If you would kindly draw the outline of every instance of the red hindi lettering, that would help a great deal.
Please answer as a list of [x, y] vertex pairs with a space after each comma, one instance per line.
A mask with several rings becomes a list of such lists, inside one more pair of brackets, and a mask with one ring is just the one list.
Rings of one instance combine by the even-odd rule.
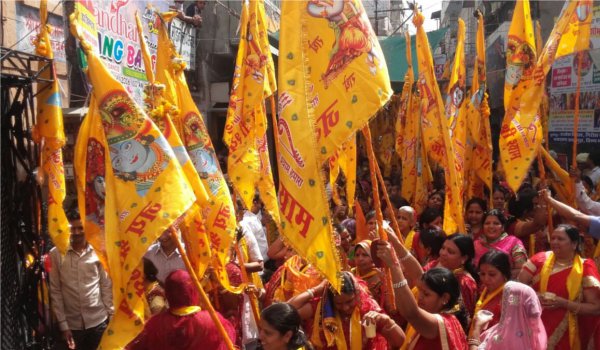
[[507, 141], [508, 151], [508, 152], [510, 156], [510, 160], [514, 160], [520, 158], [521, 158], [521, 153], [520, 148], [518, 142], [518, 140], [512, 140], [508, 142]]
[[323, 137], [327, 137], [331, 132], [331, 128], [335, 127], [339, 121], [339, 110], [332, 108], [337, 104], [338, 100], [335, 100], [321, 115], [317, 120], [317, 122], [321, 121], [322, 129], [317, 127], [317, 140], [320, 140], [321, 136], [321, 129]]

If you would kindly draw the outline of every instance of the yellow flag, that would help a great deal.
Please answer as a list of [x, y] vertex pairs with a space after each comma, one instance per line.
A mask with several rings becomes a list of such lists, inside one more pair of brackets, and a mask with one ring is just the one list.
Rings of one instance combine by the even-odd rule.
[[404, 80], [404, 84], [400, 99], [400, 107], [396, 121], [396, 152], [401, 160], [402, 172], [402, 197], [409, 201], [409, 203], [415, 203], [416, 188], [418, 180], [417, 175], [418, 170], [417, 165], [418, 152], [421, 141], [419, 134], [418, 105], [418, 97], [413, 93], [414, 73], [412, 64], [411, 43], [410, 34], [405, 31], [406, 49], [406, 57], [408, 65]]
[[[145, 113], [136, 104], [121, 84], [109, 72], [87, 42], [82, 38], [75, 11], [71, 16], [71, 31], [80, 41], [88, 60], [88, 76], [93, 89], [93, 100], [77, 141], [76, 173], [84, 179], [78, 180], [78, 196], [85, 201], [79, 205], [83, 210], [86, 230], [90, 222], [102, 228], [105, 236], [105, 247], [99, 247], [100, 255], [104, 249], [113, 286], [113, 298], [115, 313], [101, 341], [100, 349], [124, 348], [143, 328], [144, 297], [142, 258], [147, 249], [163, 232], [176, 223], [195, 201], [195, 196], [186, 179], [176, 155], [161, 132]], [[93, 211], [87, 211], [88, 202], [97, 204]]]
[[573, 1], [573, 6], [577, 6], [572, 13], [570, 19], [568, 19], [569, 24], [567, 28], [560, 37], [556, 54], [556, 58], [568, 55], [576, 52], [588, 50], [589, 49], [590, 41], [591, 23], [593, 15], [593, 0], [582, 0], [578, 1]]
[[[40, 78], [53, 81], [46, 83], [38, 83], [36, 99], [37, 109], [36, 124], [34, 128], [34, 140], [42, 145], [41, 159], [43, 168], [38, 170], [46, 175], [48, 179], [48, 232], [54, 244], [61, 254], [65, 253], [69, 245], [70, 228], [63, 207], [63, 203], [66, 194], [62, 150], [65, 143], [65, 139], [61, 101], [58, 79], [55, 74], [54, 61], [52, 61], [52, 69], [46, 69], [41, 73]], [[36, 54], [52, 60], [54, 57], [50, 40], [49, 29], [47, 22], [47, 1], [43, 0], [40, 4], [40, 31], [35, 42]]]
[[430, 157], [445, 169], [446, 194], [443, 229], [448, 235], [457, 232], [465, 232], [463, 213], [463, 200], [461, 190], [462, 183], [461, 170], [455, 160], [454, 147], [448, 131], [450, 127], [444, 113], [444, 107], [433, 69], [433, 60], [426, 34], [422, 26], [424, 21], [424, 15], [417, 11], [413, 18], [413, 23], [417, 28], [417, 50], [419, 73], [418, 84], [421, 96], [421, 106], [422, 128], [424, 144]]
[[468, 122], [468, 137], [471, 142], [470, 148], [471, 152], [470, 168], [468, 169], [469, 177], [469, 197], [476, 196], [483, 198], [483, 188], [479, 184], [485, 184], [491, 192], [492, 185], [492, 147], [490, 123], [489, 119], [490, 111], [487, 101], [488, 97], [486, 93], [486, 76], [485, 55], [484, 22], [483, 17], [479, 13], [476, 41], [476, 63], [474, 68], [470, 99], [467, 104]]
[[[572, 22], [578, 18], [575, 14], [580, 3], [573, 0], [565, 3], [560, 16], [549, 37], [543, 50], [536, 62], [535, 53], [534, 35], [530, 18], [528, 1], [519, 1], [516, 6], [509, 32], [509, 41], [507, 51], [507, 67], [505, 83], [505, 102], [507, 106], [500, 134], [499, 144], [502, 164], [507, 173], [507, 182], [514, 191], [518, 190], [533, 160], [537, 154], [543, 136], [543, 132], [538, 111], [545, 89], [545, 78], [555, 59], [559, 42], [564, 33], [568, 32]], [[520, 30], [527, 27], [526, 31]], [[567, 50], [561, 53], [566, 54]]]
[[[184, 224], [180, 227], [187, 254], [197, 276], [203, 276], [211, 260], [211, 254], [209, 242], [202, 215], [201, 208], [208, 206], [208, 195], [191, 161], [175, 126], [171, 118], [179, 113], [178, 109], [165, 98], [165, 85], [155, 82], [150, 55], [144, 39], [142, 24], [136, 12], [136, 22], [140, 40], [141, 51], [148, 83], [145, 87], [145, 98], [147, 113], [163, 134], [174, 151], [196, 197], [196, 204], [186, 215]], [[171, 54], [173, 49], [170, 42], [163, 40], [159, 42], [157, 53], [157, 67], [160, 67], [161, 77], [171, 68]]]
[[382, 52], [361, 3], [357, 1], [341, 1], [333, 3], [317, 2], [286, 1], [282, 3], [282, 20], [281, 35], [279, 69], [279, 105], [280, 115], [278, 127], [280, 150], [278, 157], [280, 179], [279, 200], [282, 222], [282, 233], [297, 252], [305, 257], [328, 278], [336, 290], [340, 289], [339, 272], [341, 267], [332, 238], [331, 220], [324, 185], [326, 181], [321, 171], [321, 165], [331, 157], [341, 144], [350, 138], [358, 129], [362, 128], [390, 97], [391, 91], [388, 74]]
[[[209, 195], [208, 205], [202, 208], [208, 237], [210, 241], [211, 250], [214, 255], [214, 265], [221, 283], [225, 288], [231, 288], [224, 269], [229, 259], [229, 250], [234, 238], [236, 223], [235, 212], [229, 189], [223, 175], [210, 137], [201, 115], [191, 96], [183, 70], [185, 64], [175, 50], [162, 24], [159, 32], [158, 45], [171, 48], [170, 53], [171, 60], [167, 63], [168, 67], [160, 70], [157, 62], [157, 80], [166, 86], [165, 95], [167, 99], [172, 99], [180, 111], [174, 123], [195, 169]], [[174, 17], [174, 13], [162, 13], [162, 18], [167, 22]]]
[[337, 191], [336, 186], [336, 181], [339, 175], [340, 171], [344, 174], [346, 181], [346, 186], [345, 190], [348, 208], [352, 210], [354, 203], [356, 184], [356, 168], [357, 164], [356, 155], [356, 140], [352, 137], [340, 147], [329, 160], [330, 166], [330, 183], [332, 187], [334, 202], [338, 205], [342, 204], [338, 197], [336, 200]]
[[[457, 45], [447, 91], [446, 106], [446, 115], [454, 152], [454, 162], [456, 165], [457, 174], [459, 178], [464, 179], [469, 165], [465, 160], [467, 149], [467, 104], [465, 100], [466, 94], [466, 70], [464, 49], [466, 32], [464, 21], [458, 17]], [[457, 190], [464, 198], [464, 182], [459, 181]]]
[[266, 23], [261, 21], [261, 9], [264, 14], [264, 6], [262, 2], [254, 0], [242, 4], [240, 44], [238, 51], [228, 112], [223, 139], [229, 149], [228, 166], [228, 174], [230, 179], [246, 206], [250, 209], [257, 188], [261, 197], [275, 222], [279, 222], [279, 212], [270, 163], [267, 141], [267, 121], [264, 106], [264, 99], [273, 92], [274, 85], [268, 80], [273, 79], [268, 42], [265, 46], [266, 30]]

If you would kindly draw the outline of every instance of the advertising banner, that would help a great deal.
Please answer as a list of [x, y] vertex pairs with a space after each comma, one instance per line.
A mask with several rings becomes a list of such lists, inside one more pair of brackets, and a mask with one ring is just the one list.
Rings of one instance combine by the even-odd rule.
[[[589, 144], [600, 144], [600, 16], [600, 7], [595, 5], [590, 34], [590, 50], [583, 53], [583, 60], [581, 66], [580, 97], [579, 105], [580, 111], [578, 131], [578, 143]], [[549, 142], [568, 143], [573, 142], [573, 125], [578, 72], [578, 64], [575, 55], [570, 55], [556, 60], [552, 68], [550, 87], [550, 108], [548, 128]]]

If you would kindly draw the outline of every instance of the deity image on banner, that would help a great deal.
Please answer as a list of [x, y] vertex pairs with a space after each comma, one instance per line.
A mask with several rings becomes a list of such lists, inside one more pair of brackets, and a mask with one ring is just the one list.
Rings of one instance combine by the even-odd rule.
[[151, 122], [145, 119], [143, 113], [139, 111], [129, 96], [124, 91], [113, 91], [103, 98], [99, 108], [110, 151], [111, 164], [116, 177], [126, 182], [131, 181], [135, 183], [136, 191], [140, 196], [145, 196], [158, 176], [167, 166], [173, 155], [166, 152], [170, 149], [168, 143], [162, 134], [154, 135], [150, 134]]
[[536, 61], [535, 49], [526, 42], [515, 36], [508, 36], [508, 44], [506, 52], [507, 61], [506, 74], [505, 79], [507, 84], [510, 84], [513, 88], [523, 79], [531, 79], [533, 76], [533, 72], [535, 67]]
[[86, 168], [86, 184], [85, 195], [86, 199], [85, 203], [86, 219], [93, 222], [99, 227], [104, 228], [104, 219], [105, 197], [106, 192], [105, 185], [105, 150], [101, 142], [91, 137], [88, 141], [87, 150], [88, 154]]
[[369, 66], [371, 74], [376, 75], [378, 68], [382, 68], [384, 64], [383, 59], [377, 56], [374, 43], [378, 40], [370, 31], [370, 23], [361, 5], [356, 6], [353, 0], [335, 0], [333, 1], [310, 1], [307, 6], [307, 12], [313, 17], [326, 19], [330, 22], [330, 26], [335, 34], [335, 43], [329, 55], [331, 57], [326, 71], [322, 76], [322, 80], [325, 88], [328, 88], [329, 84], [355, 59], [366, 53], [367, 57], [366, 61]]

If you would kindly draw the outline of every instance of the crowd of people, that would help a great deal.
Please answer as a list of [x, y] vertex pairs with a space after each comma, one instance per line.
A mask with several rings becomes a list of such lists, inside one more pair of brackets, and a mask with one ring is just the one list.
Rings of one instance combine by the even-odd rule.
[[[239, 294], [211, 282], [213, 273], [210, 267], [202, 280], [223, 325], [234, 344], [241, 349], [501, 349], [595, 349], [600, 347], [600, 276], [594, 255], [600, 232], [600, 202], [595, 202], [595, 190], [600, 178], [590, 179], [600, 168], [590, 159], [591, 168], [572, 169], [570, 173], [577, 210], [553, 194], [553, 184], [541, 181], [532, 175], [515, 194], [504, 183], [501, 170], [495, 173], [493, 190], [482, 198], [467, 198], [464, 214], [467, 232], [443, 232], [444, 200], [443, 183], [431, 188], [427, 203], [408, 203], [401, 195], [401, 176], [393, 172], [378, 191], [389, 191], [391, 207], [382, 199], [383, 228], [388, 235], [388, 241], [381, 240], [369, 171], [357, 173], [356, 207], [349, 209], [342, 185], [331, 208], [336, 246], [343, 266], [341, 291], [337, 292], [303, 256], [298, 255], [278, 233], [276, 225], [257, 195], [249, 209], [237, 202], [238, 233], [226, 269], [232, 286], [241, 286], [246, 276], [249, 283]], [[149, 249], [144, 258], [147, 304], [145, 329], [129, 344], [128, 349], [176, 349], [227, 348], [214, 323], [199, 301], [198, 292], [168, 231]], [[65, 348], [95, 349], [112, 313], [110, 281], [82, 234], [81, 223], [76, 215], [70, 215], [72, 227], [71, 246], [65, 257], [51, 251], [50, 292], [54, 313], [61, 330]], [[344, 182], [343, 174], [337, 183], [327, 185], [329, 193]], [[364, 214], [364, 225], [357, 217], [357, 205]], [[394, 217], [399, 230], [392, 229]]]

